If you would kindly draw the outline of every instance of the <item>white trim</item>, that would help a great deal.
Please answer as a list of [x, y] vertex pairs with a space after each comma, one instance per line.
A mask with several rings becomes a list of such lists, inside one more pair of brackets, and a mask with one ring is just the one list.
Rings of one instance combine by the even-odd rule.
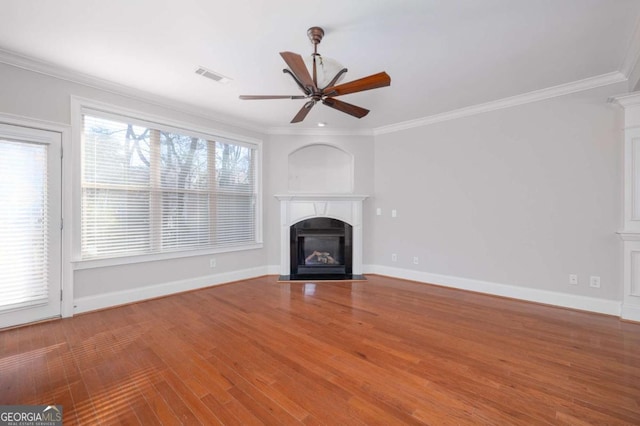
[[621, 316], [621, 303], [618, 301], [530, 288], [473, 279], [424, 272], [376, 265], [366, 265], [365, 272], [425, 283], [488, 294], [498, 296], [580, 310], [617, 316]]
[[122, 265], [158, 261], [190, 257], [204, 256], [222, 253], [226, 253], [259, 249], [264, 248], [262, 243], [254, 244], [196, 250], [168, 252], [140, 255], [132, 255], [100, 259], [76, 260], [72, 262], [73, 270], [80, 270], [98, 268]]
[[638, 84], [640, 80], [640, 61], [638, 61], [629, 76], [628, 90], [630, 91], [634, 91], [638, 88]]
[[29, 127], [37, 129], [61, 132], [70, 130], [70, 125], [64, 123], [45, 120], [19, 115], [4, 112], [0, 112], [0, 119], [2, 119], [3, 123], [12, 124], [25, 127]]
[[640, 19], [638, 19], [631, 39], [629, 43], [625, 57], [620, 67], [620, 72], [628, 78], [633, 74], [634, 70], [637, 66], [640, 58]]
[[[240, 245], [233, 247], [217, 247], [200, 250], [157, 253], [139, 256], [137, 255], [102, 259], [81, 260], [81, 221], [69, 222], [73, 229], [73, 241], [71, 247], [71, 256], [74, 270], [169, 259], [213, 254], [218, 253], [257, 249], [262, 248], [263, 238], [263, 200], [262, 187], [263, 171], [262, 158], [263, 140], [195, 124], [191, 122], [174, 120], [165, 116], [150, 114], [139, 110], [126, 108], [116, 105], [82, 97], [70, 95], [70, 108], [73, 145], [80, 148], [82, 144], [82, 114], [86, 111], [95, 111], [111, 116], [158, 124], [163, 128], [172, 127], [179, 131], [183, 131], [195, 136], [217, 140], [221, 139], [225, 142], [250, 146], [256, 154], [256, 172], [255, 243]], [[76, 149], [73, 153], [73, 161], [68, 165], [76, 177], [70, 185], [78, 195], [71, 202], [73, 203], [71, 211], [76, 212], [79, 219], [81, 208], [80, 202], [82, 167], [81, 149]]]
[[621, 318], [625, 320], [640, 322], [640, 306], [622, 303]]
[[270, 275], [279, 275], [280, 273], [280, 265], [268, 265], [267, 268], [267, 274]]
[[[617, 316], [634, 321], [640, 321], [640, 306], [624, 305], [617, 301], [529, 288], [465, 278], [442, 275], [377, 265], [363, 265], [363, 273], [381, 275], [475, 292], [562, 307]], [[79, 298], [75, 300], [75, 314], [151, 299], [169, 295], [267, 275], [279, 275], [280, 265], [264, 266], [154, 285], [145, 287]]]
[[212, 127], [199, 125], [192, 122], [175, 120], [167, 116], [147, 113], [141, 110], [128, 108], [113, 104], [73, 95], [71, 95], [70, 99], [72, 119], [74, 114], [78, 117], [81, 115], [84, 108], [101, 112], [111, 115], [121, 116], [138, 121], [142, 120], [154, 123], [164, 127], [169, 126], [178, 130], [182, 130], [200, 133], [206, 137], [214, 137], [223, 138], [262, 146], [263, 141], [260, 139], [240, 134], [219, 130]]
[[419, 127], [431, 125], [437, 123], [461, 118], [492, 111], [535, 102], [612, 84], [627, 81], [626, 76], [619, 71], [610, 73], [535, 91], [502, 99], [459, 109], [430, 116], [418, 119], [406, 121], [373, 129], [373, 135], [379, 135]]
[[[324, 129], [285, 127], [272, 127], [268, 128], [248, 122], [244, 119], [225, 117], [221, 112], [203, 108], [199, 108], [133, 88], [91, 76], [21, 55], [0, 48], [0, 62], [23, 69], [91, 87], [132, 99], [140, 100], [172, 111], [184, 113], [225, 125], [233, 126], [244, 130], [271, 135], [324, 136], [374, 136], [432, 124], [538, 101], [629, 80], [629, 76], [623, 72], [617, 71], [523, 94], [416, 119], [370, 129]], [[627, 67], [626, 63], [634, 59], [630, 56], [622, 67]]]
[[[73, 70], [48, 63], [13, 52], [0, 48], [0, 62], [8, 65], [71, 82], [83, 85], [132, 99], [139, 100], [177, 112], [185, 113], [222, 124], [264, 134], [264, 127], [248, 123], [244, 118], [226, 116], [221, 112], [211, 110], [203, 107], [199, 108], [179, 101], [172, 100], [137, 89], [92, 76]], [[212, 119], [212, 114], [216, 115]]]
[[289, 193], [287, 194], [277, 194], [273, 196], [281, 201], [359, 201], [361, 202], [370, 197], [369, 195], [355, 194], [329, 194], [307, 193]]
[[63, 294], [61, 305], [61, 317], [73, 317], [73, 303], [74, 287], [73, 280], [74, 276], [71, 262], [72, 250], [72, 225], [73, 221], [72, 196], [72, 187], [71, 183], [73, 179], [72, 156], [71, 127], [67, 124], [0, 112], [0, 122], [15, 125], [60, 133], [62, 149], [65, 154], [62, 160], [61, 194], [62, 198], [62, 218], [68, 226], [64, 227], [62, 235], [61, 272], [61, 287]]
[[73, 316], [74, 285], [74, 274], [71, 261], [73, 253], [73, 235], [74, 229], [73, 225], [75, 218], [73, 207], [74, 191], [73, 182], [75, 177], [73, 165], [74, 151], [78, 150], [73, 148], [72, 139], [72, 127], [65, 127], [62, 132], [62, 145], [63, 149], [62, 170], [62, 182], [63, 224], [67, 224], [63, 228], [62, 256], [63, 262], [62, 268], [63, 286], [62, 317], [69, 317]]
[[640, 217], [638, 217], [638, 204], [640, 201], [637, 196], [638, 194], [637, 180], [639, 171], [637, 161], [639, 144], [640, 138], [630, 137], [628, 141], [630, 151], [630, 163], [631, 161], [630, 169], [631, 175], [629, 183], [630, 187], [630, 206], [629, 222], [639, 221]]
[[280, 202], [280, 275], [289, 276], [291, 271], [290, 256], [290, 226], [302, 220], [317, 217], [326, 217], [340, 220], [352, 226], [352, 275], [362, 275], [363, 241], [363, 211], [362, 204], [367, 195], [345, 194], [285, 194], [275, 196]]
[[279, 127], [271, 127], [266, 129], [266, 133], [270, 135], [285, 135], [308, 136], [373, 136], [375, 132], [371, 129], [333, 129], [321, 128], [323, 129], [307, 128]]
[[426, 126], [446, 121], [467, 117], [492, 111], [540, 101], [573, 93], [622, 82], [628, 81], [628, 75], [622, 72], [617, 71], [542, 89], [497, 100], [420, 118], [374, 128], [370, 131], [365, 129], [353, 130], [301, 129], [297, 130], [289, 127], [268, 128], [266, 133], [278, 135], [329, 135], [334, 136], [371, 135], [375, 136], [383, 134], [392, 133], [413, 128]]
[[138, 288], [101, 294], [93, 296], [82, 297], [75, 300], [75, 314], [127, 304], [169, 295], [218, 285], [257, 277], [267, 275], [267, 267], [255, 267], [255, 268], [240, 270], [188, 279], [164, 283]]
[[[629, 93], [626, 93], [619, 95], [609, 97], [607, 102], [611, 103], [618, 104], [624, 108], [636, 106], [640, 105], [640, 97], [638, 92], [633, 92]], [[640, 127], [636, 125], [634, 126], [625, 127], [625, 129], [629, 129], [636, 128]]]
[[[291, 191], [292, 184], [291, 182], [292, 156], [299, 152], [309, 148], [313, 148], [322, 147], [334, 149], [349, 157], [349, 165], [348, 176], [344, 176], [340, 181], [345, 182], [344, 187], [348, 187], [348, 191], [345, 193], [351, 193], [354, 191], [355, 183], [354, 181], [355, 177], [355, 155], [342, 147], [332, 143], [320, 142], [315, 143], [312, 143], [301, 146], [288, 153], [287, 157], [288, 185], [290, 192], [297, 193], [311, 193], [309, 194], [317, 193], [317, 191], [311, 191], [297, 190]], [[323, 181], [322, 177], [315, 174], [314, 178]], [[325, 183], [324, 188], [330, 187], [332, 186]]]
[[640, 241], [640, 232], [631, 232], [619, 231], [617, 233], [622, 240], [625, 241]]

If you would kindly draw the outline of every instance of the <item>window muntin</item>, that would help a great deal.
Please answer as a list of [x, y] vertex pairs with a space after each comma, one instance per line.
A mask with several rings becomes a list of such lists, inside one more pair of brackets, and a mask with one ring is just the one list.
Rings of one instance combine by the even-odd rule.
[[257, 146], [245, 143], [203, 135], [199, 133], [173, 129], [138, 120], [90, 111], [82, 113], [81, 246], [81, 259], [86, 260], [199, 249], [247, 246], [257, 243]]

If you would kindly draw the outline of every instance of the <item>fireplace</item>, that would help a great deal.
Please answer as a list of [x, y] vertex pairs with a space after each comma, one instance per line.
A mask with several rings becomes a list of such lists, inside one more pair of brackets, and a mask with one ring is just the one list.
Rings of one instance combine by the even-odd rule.
[[281, 206], [280, 236], [280, 281], [301, 280], [364, 280], [362, 273], [362, 202], [368, 196], [351, 194], [286, 194], [277, 196]]
[[327, 279], [345, 279], [352, 276], [352, 226], [340, 220], [324, 217], [317, 217], [304, 220], [290, 226], [290, 279], [304, 279], [308, 278]]

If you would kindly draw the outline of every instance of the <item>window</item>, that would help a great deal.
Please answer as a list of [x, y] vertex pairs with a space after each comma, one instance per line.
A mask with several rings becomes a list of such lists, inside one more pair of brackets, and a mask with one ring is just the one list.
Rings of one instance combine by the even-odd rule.
[[257, 220], [258, 205], [257, 174], [258, 145], [216, 137], [207, 134], [83, 108], [82, 116], [81, 224], [80, 258], [86, 260], [190, 250], [241, 248], [259, 242]]

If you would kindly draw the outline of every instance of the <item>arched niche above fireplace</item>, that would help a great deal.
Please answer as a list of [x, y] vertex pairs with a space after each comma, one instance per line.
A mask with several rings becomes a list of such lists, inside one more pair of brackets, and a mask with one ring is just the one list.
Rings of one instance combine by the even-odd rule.
[[288, 155], [288, 191], [294, 193], [329, 193], [333, 194], [352, 193], [354, 186], [354, 159], [353, 155], [335, 146], [320, 143], [303, 146]]

